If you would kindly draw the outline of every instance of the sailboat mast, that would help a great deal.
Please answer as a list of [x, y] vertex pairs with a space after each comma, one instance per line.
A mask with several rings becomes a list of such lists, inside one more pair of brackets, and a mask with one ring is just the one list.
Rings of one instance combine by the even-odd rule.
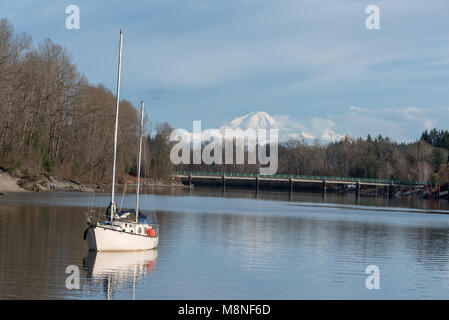
[[141, 121], [140, 125], [139, 144], [138, 167], [137, 168], [137, 183], [136, 204], [136, 223], [138, 223], [139, 213], [139, 203], [140, 183], [141, 164], [142, 148], [142, 134], [144, 118], [144, 103], [142, 100], [141, 105]]
[[112, 223], [116, 209], [114, 195], [115, 197], [115, 182], [116, 168], [117, 146], [118, 122], [119, 114], [120, 92], [121, 67], [122, 59], [123, 33], [120, 29], [120, 41], [119, 50], [118, 73], [117, 82], [116, 105], [116, 117], [115, 121], [114, 144], [114, 151], [113, 166], [112, 185], [111, 208], [111, 223]]

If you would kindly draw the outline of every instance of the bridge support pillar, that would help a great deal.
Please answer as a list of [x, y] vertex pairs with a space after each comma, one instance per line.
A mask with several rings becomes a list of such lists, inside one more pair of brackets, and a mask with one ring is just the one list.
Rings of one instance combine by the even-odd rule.
[[255, 179], [256, 183], [256, 192], [259, 192], [259, 178], [257, 175]]
[[224, 175], [222, 177], [222, 187], [223, 191], [226, 191], [226, 179]]

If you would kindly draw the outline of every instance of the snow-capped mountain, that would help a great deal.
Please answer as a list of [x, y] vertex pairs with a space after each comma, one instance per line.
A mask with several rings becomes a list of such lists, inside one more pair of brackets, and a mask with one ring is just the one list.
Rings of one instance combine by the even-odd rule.
[[[334, 123], [327, 119], [317, 118], [319, 119], [313, 119], [310, 123], [310, 127], [304, 125], [298, 121], [288, 116], [271, 116], [267, 113], [263, 111], [256, 111], [236, 118], [229, 122], [225, 122], [218, 130], [224, 137], [225, 129], [240, 129], [244, 131], [248, 129], [265, 129], [268, 131], [271, 129], [278, 129], [278, 137], [280, 142], [292, 139], [299, 140], [303, 139], [309, 142], [311, 142], [317, 139], [326, 142], [332, 142], [341, 140], [344, 136], [332, 130]], [[201, 128], [201, 136], [208, 141], [208, 135], [214, 130], [212, 129]], [[189, 136], [191, 141], [193, 137], [191, 132], [180, 128], [180, 136]]]
[[339, 134], [335, 132], [330, 129], [326, 129], [322, 134], [321, 137], [323, 140], [335, 142], [335, 141], [339, 141], [343, 139], [344, 137], [344, 135]]
[[303, 126], [293, 122], [286, 118], [281, 116], [276, 118], [263, 111], [256, 111], [236, 118], [230, 122], [223, 125], [220, 129], [222, 133], [226, 128], [233, 129], [240, 129], [244, 130], [249, 129], [264, 129], [268, 130], [273, 129], [278, 129], [279, 141], [285, 141], [291, 139], [314, 139], [315, 137], [311, 134], [305, 131]]
[[[311, 129], [301, 123], [287, 116], [271, 116], [267, 113], [263, 111], [256, 111], [236, 118], [229, 122], [224, 124], [219, 130], [223, 133], [226, 128], [235, 129], [239, 128], [243, 130], [250, 129], [278, 129], [279, 139], [281, 141], [286, 141], [292, 139], [304, 139], [308, 141], [312, 141], [319, 137], [325, 141], [340, 141], [344, 136], [335, 132], [331, 129], [333, 124], [331, 121], [324, 121], [323, 123], [314, 121]], [[316, 123], [320, 123], [320, 125], [316, 125]]]
[[261, 128], [266, 129], [279, 129], [275, 119], [271, 117], [268, 113], [261, 111], [256, 112], [252, 112], [246, 115], [236, 118], [229, 123], [222, 126], [223, 129], [228, 128], [234, 129], [239, 128], [243, 130], [249, 129], [249, 128], [253, 129], [257, 129]]

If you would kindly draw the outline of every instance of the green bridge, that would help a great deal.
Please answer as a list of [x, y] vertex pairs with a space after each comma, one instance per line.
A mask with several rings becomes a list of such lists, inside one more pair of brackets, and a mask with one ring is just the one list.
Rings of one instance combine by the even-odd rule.
[[176, 171], [173, 176], [181, 178], [188, 178], [190, 179], [195, 178], [230, 179], [244, 179], [248, 180], [253, 179], [257, 181], [262, 180], [280, 181], [301, 182], [318, 182], [325, 183], [348, 184], [366, 185], [389, 186], [424, 186], [431, 183], [424, 181], [409, 181], [389, 179], [360, 178], [350, 177], [317, 176], [281, 174], [267, 175], [262, 175], [255, 173], [216, 172], [184, 171]]

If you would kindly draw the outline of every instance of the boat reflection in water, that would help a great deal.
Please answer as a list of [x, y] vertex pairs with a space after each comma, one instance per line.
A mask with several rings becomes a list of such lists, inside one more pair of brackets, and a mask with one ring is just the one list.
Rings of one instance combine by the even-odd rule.
[[95, 286], [102, 284], [105, 295], [108, 300], [113, 298], [113, 295], [117, 295], [121, 292], [130, 290], [131, 297], [134, 301], [135, 295], [136, 285], [141, 282], [150, 277], [153, 271], [157, 259], [158, 253], [157, 249], [151, 250], [127, 252], [97, 252], [89, 250], [86, 258], [84, 259], [83, 264], [87, 273], [87, 279], [89, 284]]

